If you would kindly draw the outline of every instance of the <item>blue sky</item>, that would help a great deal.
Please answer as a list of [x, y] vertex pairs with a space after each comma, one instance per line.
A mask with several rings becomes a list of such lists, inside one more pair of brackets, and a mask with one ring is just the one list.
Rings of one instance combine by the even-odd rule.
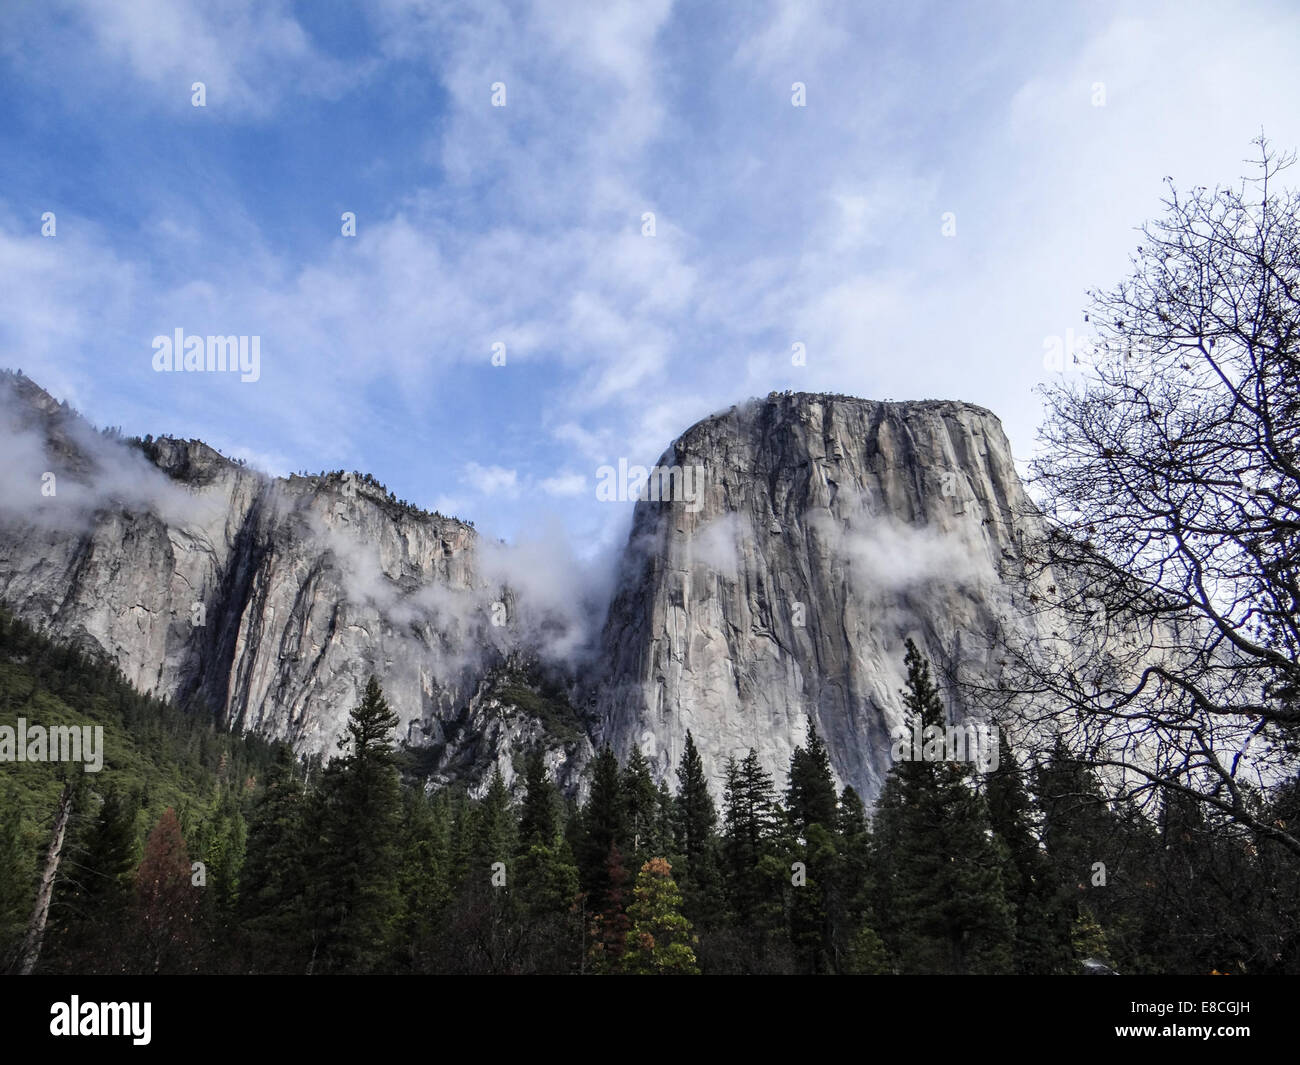
[[[371, 471], [404, 499], [472, 519], [481, 530], [518, 541], [557, 523], [593, 551], [624, 536], [629, 506], [596, 501], [598, 466], [653, 462], [676, 434], [707, 413], [776, 389], [846, 392], [876, 399], [955, 398], [987, 405], [1002, 418], [1019, 459], [1031, 456], [1049, 338], [1082, 331], [1085, 290], [1121, 279], [1141, 221], [1158, 213], [1164, 175], [1187, 185], [1235, 181], [1261, 127], [1279, 147], [1300, 148], [1300, 10], [1292, 4], [771, 3], [369, 3], [20, 1], [6, 4], [0, 81], [0, 364], [21, 369], [99, 424], [200, 438], [276, 473], [338, 467]], [[260, 336], [261, 378], [154, 372], [152, 339], [180, 327], [188, 333]], [[356, 212], [357, 236], [341, 235], [343, 211]], [[207, 106], [192, 106], [192, 83], [204, 82]], [[56, 235], [41, 236], [43, 213], [55, 212]], [[792, 106], [793, 83], [805, 85], [806, 107]], [[491, 106], [495, 82], [505, 84], [506, 106]], [[506, 344], [506, 365], [491, 365], [495, 342]]]

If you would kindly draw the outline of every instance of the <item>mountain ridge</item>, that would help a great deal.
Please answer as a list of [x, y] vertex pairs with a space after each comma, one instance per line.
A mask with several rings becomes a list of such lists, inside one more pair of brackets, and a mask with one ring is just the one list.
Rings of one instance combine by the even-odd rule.
[[[665, 450], [659, 462], [697, 463], [705, 470], [703, 515], [691, 516], [680, 500], [638, 500], [614, 593], [593, 615], [602, 622], [583, 675], [547, 653], [557, 631], [571, 644], [587, 621], [568, 606], [530, 596], [525, 573], [467, 522], [399, 501], [370, 475], [339, 471], [279, 478], [249, 468], [200, 440], [168, 437], [123, 440], [94, 428], [27, 378], [9, 375], [8, 433], [43, 432], [47, 453], [85, 496], [80, 520], [21, 508], [0, 511], [0, 597], [21, 615], [113, 658], [140, 689], [207, 706], [222, 724], [328, 754], [370, 671], [383, 680], [410, 746], [441, 750], [442, 769], [473, 763], [476, 789], [495, 766], [511, 781], [521, 744], [542, 742], [562, 785], [581, 789], [583, 768], [598, 744], [642, 745], [659, 775], [671, 774], [691, 723], [716, 784], [728, 757], [754, 745], [778, 780], [810, 721], [827, 737], [838, 779], [872, 796], [884, 775], [904, 638], [916, 637], [943, 669], [972, 651], [954, 617], [987, 641], [997, 635], [996, 609], [1010, 600], [998, 583], [1015, 578], [1012, 529], [1027, 503], [996, 414], [961, 400], [873, 400], [833, 393], [775, 392], [721, 409], [686, 428]], [[522, 690], [490, 679], [522, 655], [542, 675], [565, 674], [584, 736], [558, 735], [527, 713], [508, 729], [496, 724], [500, 690]], [[931, 596], [932, 573], [896, 586], [898, 574], [876, 572], [873, 554], [909, 551], [919, 549], [925, 566], [949, 566], [959, 583]], [[130, 488], [111, 476], [132, 447], [171, 485], [155, 484], [133, 467]], [[742, 704], [753, 697], [769, 720], [746, 722]], [[977, 559], [978, 574], [952, 553], [954, 545]], [[799, 604], [803, 624], [792, 627], [785, 606]], [[197, 607], [203, 624], [185, 623]]]

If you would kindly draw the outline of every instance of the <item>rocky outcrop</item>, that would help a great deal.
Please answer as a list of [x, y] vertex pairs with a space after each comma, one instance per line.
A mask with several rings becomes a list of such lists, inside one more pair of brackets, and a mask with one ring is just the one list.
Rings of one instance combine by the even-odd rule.
[[275, 479], [251, 471], [199, 442], [166, 438], [133, 444], [100, 434], [23, 377], [8, 375], [0, 383], [0, 427], [16, 463], [8, 470], [0, 516], [0, 598], [21, 617], [58, 637], [113, 659], [135, 687], [213, 713], [227, 726], [289, 741], [301, 752], [331, 753], [370, 673], [381, 677], [406, 743], [440, 750], [443, 761], [473, 766], [477, 785], [498, 764], [510, 780], [519, 743], [543, 740], [563, 778], [571, 777], [586, 757], [585, 737], [552, 735], [534, 720], [517, 727], [488, 757], [463, 724], [483, 680], [516, 648], [518, 633], [510, 624], [511, 593], [479, 573], [475, 532], [467, 523], [400, 504], [372, 479], [351, 474]]
[[[224, 725], [290, 741], [301, 751], [330, 754], [369, 674], [380, 676], [402, 730], [431, 781], [463, 780], [480, 789], [494, 766], [513, 779], [521, 750], [540, 741], [562, 784], [580, 789], [581, 771], [596, 742], [644, 750], [661, 775], [673, 772], [690, 729], [717, 784], [727, 758], [753, 748], [779, 781], [812, 721], [826, 740], [837, 777], [872, 798], [889, 766], [890, 730], [902, 719], [903, 642], [911, 636], [945, 674], [994, 675], [997, 643], [1008, 623], [1034, 634], [1019, 546], [1036, 525], [999, 422], [988, 410], [960, 402], [876, 402], [839, 396], [780, 393], [723, 411], [685, 431], [659, 462], [676, 470], [638, 502], [618, 584], [581, 692], [562, 692], [557, 667], [523, 624], [519, 597], [468, 523], [401, 504], [369, 477], [350, 473], [270, 479], [194, 440], [127, 441], [97, 432], [23, 376], [0, 376], [0, 426], [11, 458], [0, 485], [0, 598], [22, 617], [59, 637], [113, 658], [133, 685], [214, 714]], [[947, 686], [952, 720], [973, 714]], [[545, 618], [531, 632], [554, 631], [556, 619]]]
[[[716, 783], [728, 758], [755, 748], [766, 769], [782, 781], [794, 747], [805, 742], [810, 721], [825, 738], [838, 779], [873, 797], [890, 765], [890, 729], [902, 721], [904, 639], [912, 637], [941, 672], [996, 675], [995, 647], [1024, 581], [1019, 549], [1031, 512], [998, 419], [983, 408], [960, 402], [873, 402], [850, 397], [785, 393], [731, 408], [692, 427], [661, 457], [659, 467], [694, 467], [702, 481], [701, 497], [638, 501], [620, 585], [610, 608], [601, 646], [608, 670], [596, 696], [605, 740], [622, 752], [636, 744], [666, 773], [677, 766], [689, 729]], [[949, 686], [951, 721], [978, 712], [959, 703]]]

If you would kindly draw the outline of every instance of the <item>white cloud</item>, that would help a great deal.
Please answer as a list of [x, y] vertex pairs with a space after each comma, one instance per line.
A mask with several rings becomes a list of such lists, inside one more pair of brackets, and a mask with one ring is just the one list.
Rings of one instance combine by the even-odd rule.
[[542, 479], [539, 483], [542, 490], [551, 496], [564, 497], [570, 497], [580, 495], [587, 490], [587, 478], [583, 474], [574, 472], [566, 472], [554, 477]]
[[480, 495], [487, 496], [503, 496], [507, 498], [516, 498], [520, 492], [517, 471], [494, 465], [485, 466], [475, 462], [469, 462], [464, 468], [461, 479]]
[[851, 563], [850, 575], [861, 594], [901, 591], [920, 584], [933, 583], [979, 586], [989, 586], [997, 579], [988, 558], [977, 553], [969, 542], [956, 535], [944, 533], [931, 527], [904, 525], [886, 516], [871, 519], [864, 529], [844, 529], [830, 519], [814, 519], [829, 542]]
[[282, 454], [257, 451], [236, 444], [225, 453], [230, 457], [241, 461], [254, 469], [272, 476], [285, 477], [294, 471], [290, 459]]
[[[771, 4], [757, 17], [719, 12], [710, 35], [666, 4], [516, 6], [387, 0], [369, 9], [380, 39], [377, 51], [338, 72], [305, 35], [288, 4], [76, 6], [103, 63], [166, 97], [194, 60], [216, 70], [208, 88], [245, 116], [274, 118], [291, 92], [324, 97], [386, 65], [424, 70], [448, 91], [447, 109], [424, 135], [428, 178], [382, 190], [378, 212], [362, 217], [357, 239], [286, 247], [258, 231], [237, 199], [217, 224], [172, 202], [159, 206], [157, 236], [176, 257], [167, 261], [61, 215], [57, 242], [32, 238], [28, 204], [0, 217], [0, 328], [14, 363], [74, 403], [122, 401], [152, 429], [213, 436], [237, 411], [257, 435], [240, 445], [298, 466], [358, 465], [363, 446], [403, 470], [432, 423], [469, 430], [489, 395], [513, 438], [532, 433], [545, 469], [540, 495], [564, 497], [568, 472], [624, 457], [648, 464], [694, 419], [769, 389], [829, 390], [880, 398], [953, 397], [985, 404], [1001, 415], [1019, 455], [1028, 453], [1039, 409], [1029, 390], [1042, 376], [1042, 338], [1076, 324], [1086, 288], [1120, 279], [1136, 225], [1156, 212], [1164, 173], [1195, 184], [1234, 179], [1261, 123], [1281, 145], [1300, 145], [1295, 109], [1300, 77], [1289, 53], [1298, 16], [1273, 6], [1244, 4], [1227, 19], [1211, 4], [1150, 5], [1141, 15], [1070, 9], [1054, 25], [1009, 23], [995, 13], [921, 26], [916, 17], [797, 2]], [[174, 326], [263, 336], [263, 381], [240, 390], [147, 371], [150, 337]], [[484, 506], [537, 504], [504, 456], [473, 440], [475, 500], [442, 500], [438, 508], [478, 519]], [[494, 340], [507, 343], [509, 363], [484, 377]], [[489, 85], [499, 78], [510, 88], [507, 109], [489, 106]], [[789, 107], [790, 81], [808, 82], [809, 107]], [[640, 236], [641, 211], [656, 211], [657, 236]], [[957, 212], [957, 237], [940, 236], [940, 215]], [[1106, 82], [1107, 106], [1091, 107], [1091, 82]], [[792, 342], [807, 344], [807, 366], [791, 364]], [[392, 397], [381, 416], [368, 407], [373, 395]], [[592, 521], [617, 519], [592, 503]]]
[[153, 512], [172, 525], [187, 526], [219, 520], [223, 514], [223, 501], [187, 489], [160, 472], [137, 448], [101, 435], [78, 417], [61, 421], [59, 446], [50, 446], [25, 400], [14, 400], [8, 381], [0, 384], [0, 452], [6, 459], [0, 466], [0, 518], [41, 528], [90, 528], [100, 508], [122, 506]]
[[735, 51], [734, 62], [764, 74], [791, 73], [792, 80], [815, 81], [813, 73], [821, 68], [825, 54], [848, 43], [850, 37], [823, 3], [812, 0], [777, 0], [769, 6], [770, 16], [762, 28], [744, 40]]
[[472, 518], [472, 502], [462, 497], [456, 497], [444, 495], [435, 496], [432, 506], [432, 509], [446, 516], [454, 516], [462, 518]]
[[738, 514], [727, 514], [710, 521], [694, 530], [686, 545], [690, 563], [704, 566], [711, 572], [733, 581], [737, 576], [742, 552], [743, 540], [752, 538], [752, 534], [746, 537], [746, 527]]
[[266, 119], [290, 96], [335, 97], [373, 72], [374, 62], [346, 64], [321, 53], [311, 41], [286, 0], [226, 0], [218, 5], [191, 0], [133, 0], [132, 4], [94, 0], [56, 0], [52, 5], [63, 17], [56, 23], [31, 22], [27, 29], [42, 40], [47, 65], [42, 72], [71, 90], [92, 79], [104, 87], [120, 91], [124, 83], [133, 89], [146, 85], [156, 103], [168, 110], [190, 112], [192, 83], [203, 82], [207, 95], [205, 113], [223, 120], [231, 117]]
[[573, 422], [566, 422], [552, 429], [552, 435], [555, 439], [572, 445], [585, 456], [592, 459], [604, 460], [608, 457], [609, 451], [601, 436]]

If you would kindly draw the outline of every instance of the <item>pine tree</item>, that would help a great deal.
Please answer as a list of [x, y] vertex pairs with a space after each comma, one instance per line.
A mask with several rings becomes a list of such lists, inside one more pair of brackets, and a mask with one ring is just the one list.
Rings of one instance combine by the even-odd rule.
[[833, 877], [837, 855], [836, 841], [832, 831], [820, 823], [813, 823], [804, 830], [804, 836], [794, 842], [790, 867], [794, 871], [789, 911], [789, 929], [791, 943], [795, 951], [800, 971], [809, 974], [826, 974], [834, 971], [834, 925], [831, 914], [835, 904]]
[[144, 855], [136, 875], [137, 928], [143, 952], [142, 967], [147, 973], [178, 973], [194, 970], [191, 959], [198, 902], [197, 893], [191, 882], [192, 867], [176, 811], [168, 806], [146, 841]]
[[764, 859], [773, 853], [773, 844], [777, 837], [777, 812], [771, 778], [761, 767], [756, 753], [752, 748], [742, 763], [730, 758], [726, 769], [724, 802], [725, 818], [722, 849], [726, 870], [729, 898], [734, 912], [742, 923], [748, 923], [767, 894], [761, 878], [756, 873]]
[[541, 747], [535, 747], [527, 755], [525, 770], [525, 794], [521, 809], [519, 831], [521, 842], [526, 846], [539, 845], [549, 848], [555, 844], [559, 831], [557, 791], [546, 768], [544, 756]]
[[1118, 827], [1095, 775], [1083, 761], [1073, 756], [1059, 734], [1048, 758], [1036, 769], [1033, 788], [1042, 813], [1042, 840], [1047, 852], [1067, 879], [1085, 880], [1100, 846], [1118, 839]]
[[56, 900], [55, 933], [50, 944], [50, 963], [58, 969], [85, 972], [120, 972], [127, 959], [122, 956], [121, 929], [128, 924], [134, 895], [135, 874], [141, 859], [137, 829], [138, 797], [134, 792], [123, 793], [117, 788], [108, 788], [96, 814], [89, 818], [89, 826], [81, 826], [70, 843], [66, 879]]
[[628, 878], [619, 846], [615, 843], [611, 845], [606, 862], [604, 905], [593, 919], [589, 932], [591, 940], [589, 956], [595, 970], [600, 973], [612, 973], [621, 971], [622, 957], [627, 945], [627, 933], [630, 927], [630, 920], [627, 914], [626, 884]]
[[1082, 962], [1099, 962], [1109, 967], [1113, 967], [1110, 950], [1105, 932], [1086, 905], [1082, 905], [1071, 929], [1071, 943], [1075, 956]]
[[670, 864], [664, 858], [654, 858], [644, 864], [639, 873], [627, 914], [630, 926], [626, 934], [626, 948], [621, 961], [623, 971], [635, 974], [662, 974], [683, 975], [699, 973], [692, 945], [691, 923], [681, 912], [681, 895], [672, 877]]
[[622, 772], [620, 783], [627, 836], [627, 856], [637, 868], [654, 855], [658, 818], [658, 799], [656, 786], [647, 761], [638, 747], [633, 749]]
[[579, 885], [577, 868], [567, 842], [561, 839], [549, 847], [534, 843], [516, 859], [518, 894], [526, 939], [524, 951], [527, 961], [527, 971], [558, 973], [574, 971], [583, 946], [583, 931], [578, 914]]
[[525, 912], [532, 922], [550, 922], [551, 917], [568, 929], [578, 891], [577, 870], [571, 851], [559, 830], [559, 796], [539, 752], [530, 756], [526, 776], [523, 812], [520, 818], [520, 851], [516, 863], [519, 874], [516, 878]]
[[592, 766], [592, 781], [588, 800], [582, 811], [579, 844], [576, 849], [582, 887], [587, 894], [587, 912], [598, 913], [605, 908], [609, 886], [607, 864], [612, 846], [622, 849], [627, 837], [625, 802], [618, 762], [611, 749], [607, 745], [597, 754]]
[[322, 783], [318, 858], [320, 873], [313, 881], [315, 916], [317, 921], [316, 972], [367, 972], [382, 967], [388, 957], [402, 906], [398, 886], [402, 813], [399, 777], [391, 735], [399, 720], [387, 704], [376, 678], [370, 677], [361, 704], [352, 710], [340, 749], [346, 752], [328, 765]]
[[785, 962], [773, 955], [783, 935], [788, 894], [792, 888], [791, 845], [783, 830], [783, 814], [775, 800], [772, 779], [763, 769], [753, 748], [742, 762], [727, 761], [724, 801], [725, 817], [721, 848], [725, 888], [731, 917], [741, 942], [741, 957], [734, 960], [743, 971], [781, 969]]
[[308, 908], [308, 886], [311, 873], [310, 855], [313, 849], [308, 832], [308, 809], [304, 788], [289, 747], [281, 746], [249, 824], [237, 911], [241, 937], [247, 945], [250, 967], [258, 973], [305, 973], [311, 955], [312, 941]]
[[848, 974], [877, 974], [889, 972], [890, 964], [884, 945], [874, 927], [873, 898], [872, 842], [865, 806], [854, 789], [847, 785], [841, 794], [838, 812], [838, 855], [833, 880], [835, 891], [833, 902], [831, 956], [835, 971]]
[[430, 800], [420, 789], [410, 789], [404, 794], [400, 875], [399, 884], [403, 904], [400, 931], [400, 954], [404, 968], [416, 972], [432, 971], [440, 933], [452, 896], [450, 876], [451, 854], [451, 821], [450, 806], [443, 795]]
[[229, 791], [223, 790], [214, 809], [203, 821], [193, 851], [203, 863], [198, 922], [202, 946], [201, 967], [206, 971], [217, 971], [229, 955], [228, 945], [235, 932], [235, 912], [242, 866], [246, 856], [247, 827], [239, 805]]
[[709, 788], [702, 760], [688, 729], [682, 760], [677, 772], [679, 785], [674, 805], [676, 849], [682, 858], [680, 882], [684, 900], [684, 911], [698, 927], [710, 928], [721, 922], [725, 908], [721, 878], [717, 810]]
[[469, 841], [468, 859], [453, 918], [449, 960], [454, 972], [502, 974], [522, 972], [527, 963], [525, 929], [520, 913], [521, 897], [516, 887], [521, 872], [515, 860], [518, 844], [518, 824], [500, 768], [495, 768], [486, 793], [468, 819]]
[[828, 752], [816, 729], [815, 722], [809, 721], [808, 748], [797, 747], [792, 757], [786, 796], [786, 807], [795, 830], [802, 833], [812, 824], [820, 824], [829, 829], [834, 827], [837, 817], [837, 804], [835, 788]]
[[211, 882], [214, 887], [213, 894], [222, 914], [234, 912], [238, 899], [242, 869], [246, 859], [247, 845], [247, 823], [239, 806], [232, 793], [225, 793], [218, 810], [218, 825], [210, 865]]
[[520, 849], [515, 862], [517, 888], [527, 936], [525, 949], [527, 972], [566, 972], [574, 970], [582, 949], [583, 931], [576, 907], [579, 890], [577, 869], [570, 847], [559, 831], [557, 792], [538, 750], [529, 756], [526, 774], [526, 788], [520, 826]]
[[675, 843], [675, 801], [666, 779], [661, 779], [658, 783], [656, 791], [656, 807], [655, 820], [650, 837], [649, 850], [656, 856], [664, 857], [676, 854]]
[[[991, 836], [987, 806], [971, 785], [969, 766], [962, 762], [903, 758], [892, 767], [877, 808], [877, 867], [888, 870], [878, 881], [878, 920], [892, 954], [905, 973], [998, 973], [1010, 970], [1013, 924], [1001, 877], [1003, 855]], [[909, 639], [906, 652], [907, 686], [902, 693], [910, 724], [941, 730], [945, 715], [940, 695], [932, 680], [928, 663]]]
[[991, 826], [1008, 859], [1004, 880], [1015, 923], [1014, 960], [1016, 972], [1032, 976], [1073, 972], [1070, 942], [1071, 913], [1063, 906], [1046, 855], [1040, 846], [1032, 825], [1033, 809], [1022, 771], [1004, 730], [999, 730], [999, 757], [997, 767], [988, 775], [986, 793]]
[[16, 788], [7, 781], [0, 782], [0, 972], [7, 971], [17, 952], [33, 902], [35, 873], [31, 850], [27, 847], [23, 832], [24, 826]]
[[498, 766], [495, 770], [479, 809], [470, 874], [471, 881], [478, 880], [491, 886], [493, 867], [498, 863], [507, 863], [516, 850], [518, 831], [508, 790]]
[[[1300, 884], [1300, 858], [1280, 842], [1262, 831], [1238, 843], [1237, 853], [1249, 862], [1250, 880], [1253, 889], [1242, 906], [1239, 891], [1244, 877], [1234, 878], [1239, 897], [1236, 901], [1246, 919], [1249, 938], [1236, 958], [1226, 958], [1214, 968], [1224, 971], [1234, 968], [1262, 974], [1300, 975], [1300, 891], [1278, 891], [1278, 884]], [[1270, 790], [1260, 821], [1267, 826], [1279, 821], [1285, 824], [1300, 824], [1300, 774], [1296, 774]]]
[[[1041, 834], [1055, 893], [1042, 904], [1055, 917], [1055, 930], [1063, 922], [1072, 929], [1086, 910], [1085, 926], [1096, 922], [1104, 932], [1112, 921], [1120, 919], [1119, 906], [1123, 892], [1117, 889], [1126, 863], [1129, 839], [1124, 827], [1109, 807], [1098, 780], [1087, 764], [1072, 754], [1059, 734], [1047, 759], [1035, 769], [1033, 787], [1042, 818]], [[1094, 876], [1104, 868], [1105, 884], [1094, 883]], [[1077, 972], [1079, 959], [1076, 955], [1067, 971]], [[1132, 957], [1122, 959], [1126, 971], [1131, 971]]]
[[477, 807], [464, 792], [457, 790], [448, 797], [451, 816], [451, 845], [450, 882], [458, 892], [467, 881], [477, 833]]
[[786, 807], [792, 839], [792, 860], [802, 867], [793, 879], [790, 913], [790, 935], [803, 972], [825, 973], [833, 970], [835, 916], [842, 908], [838, 901], [834, 875], [838, 855], [836, 794], [828, 753], [816, 731], [815, 723], [809, 722], [809, 748], [796, 747], [791, 760]]

